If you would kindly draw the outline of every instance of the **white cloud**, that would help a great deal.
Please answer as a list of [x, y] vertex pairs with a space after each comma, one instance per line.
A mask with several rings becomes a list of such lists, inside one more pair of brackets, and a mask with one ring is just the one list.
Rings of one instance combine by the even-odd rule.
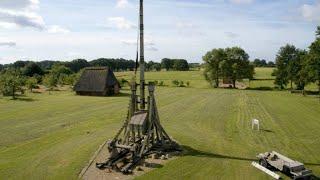
[[128, 0], [117, 0], [117, 2], [116, 7], [119, 8], [124, 8], [128, 6], [129, 4]]
[[59, 33], [63, 34], [66, 34], [70, 32], [70, 30], [63, 28], [57, 25], [51, 25], [53, 26], [49, 26], [47, 30], [49, 33], [56, 34], [61, 34]]
[[313, 5], [305, 4], [301, 7], [301, 11], [303, 18], [304, 18], [309, 21], [320, 21], [320, 2], [317, 2], [319, 3]]
[[42, 17], [39, 15], [33, 12], [27, 11], [17, 11], [0, 9], [0, 23], [8, 25], [9, 24], [13, 25], [12, 24], [22, 27], [32, 27], [37, 29], [42, 30], [45, 28], [45, 24]]
[[6, 9], [24, 10], [26, 10], [37, 9], [39, 6], [39, 0], [0, 0], [0, 7]]
[[13, 23], [1, 22], [0, 23], [0, 28], [7, 29], [12, 29], [17, 27], [17, 25]]
[[[145, 35], [144, 46], [145, 44], [145, 49], [148, 51], [158, 51], [158, 48], [154, 47], [157, 45], [154, 42], [152, 37], [147, 35], [146, 37]], [[135, 39], [123, 39], [125, 40], [121, 40], [122, 44], [132, 46], [137, 46], [137, 40]]]
[[0, 40], [0, 47], [3, 46], [13, 47], [17, 45], [15, 44], [17, 43], [9, 41], [7, 42], [1, 42]]
[[0, 0], [0, 26], [4, 28], [8, 29], [16, 27], [32, 27], [37, 29], [42, 30], [45, 28], [45, 24], [43, 19], [40, 15], [35, 12], [35, 10], [39, 8], [39, 0]]
[[230, 0], [230, 2], [237, 4], [250, 4], [254, 2], [254, 0]]
[[225, 35], [229, 38], [234, 39], [238, 37], [239, 37], [239, 35], [235, 33], [231, 32], [225, 32]]
[[127, 20], [123, 17], [111, 17], [107, 19], [109, 20], [108, 21], [111, 26], [115, 26], [118, 29], [122, 30], [126, 30], [136, 28], [136, 25], [131, 22]]
[[[122, 43], [126, 45], [137, 45], [137, 40], [132, 39], [128, 39], [126, 40], [121, 40]], [[146, 47], [147, 46], [154, 46], [155, 44], [152, 40], [148, 39], [145, 39], [144, 43]]]

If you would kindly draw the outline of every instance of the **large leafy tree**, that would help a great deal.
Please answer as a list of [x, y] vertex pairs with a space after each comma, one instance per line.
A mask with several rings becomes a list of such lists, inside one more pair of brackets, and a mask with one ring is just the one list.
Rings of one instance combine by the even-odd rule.
[[233, 83], [233, 87], [236, 87], [236, 82], [237, 80], [241, 80], [245, 78], [251, 79], [253, 75], [253, 70], [252, 72], [253, 66], [250, 65], [249, 56], [242, 48], [238, 47], [233, 47], [231, 48], [226, 48], [227, 60], [227, 67], [228, 65], [227, 73], [225, 74], [229, 75], [225, 78], [231, 78], [231, 79]]
[[167, 70], [168, 71], [173, 68], [173, 61], [171, 59], [165, 58], [161, 60], [161, 64], [162, 68]]
[[214, 87], [218, 87], [220, 78], [228, 79], [232, 80], [233, 87], [236, 87], [236, 81], [248, 78], [249, 79], [253, 78], [254, 70], [254, 66], [250, 64], [249, 56], [242, 48], [238, 47], [231, 47], [233, 48], [219, 49], [215, 49], [207, 53], [203, 58], [205, 62], [205, 73], [204, 71], [205, 78], [211, 82], [214, 82]]
[[32, 77], [37, 74], [38, 75], [44, 75], [44, 72], [42, 68], [37, 64], [33, 62], [31, 62], [27, 64], [23, 69], [23, 75], [27, 76]]
[[206, 80], [210, 82], [210, 84], [214, 84], [214, 87], [219, 87], [219, 80], [221, 75], [221, 71], [220, 64], [222, 61], [226, 59], [226, 54], [224, 50], [225, 49], [214, 49], [211, 51], [207, 52], [205, 56], [203, 56], [203, 61], [206, 63], [204, 64], [205, 68], [204, 75]]
[[70, 67], [70, 70], [76, 73], [80, 71], [82, 69], [86, 67], [89, 67], [90, 65], [88, 61], [84, 59], [78, 59], [74, 60], [70, 62], [69, 61], [66, 65], [69, 69]]
[[173, 68], [174, 70], [179, 71], [188, 71], [189, 69], [189, 65], [187, 61], [188, 60], [180, 59], [176, 59], [175, 61], [174, 59]]
[[319, 26], [316, 33], [317, 37], [316, 40], [313, 42], [309, 48], [310, 49], [308, 57], [306, 59], [306, 64], [305, 68], [307, 73], [308, 73], [309, 80], [318, 84], [319, 94], [320, 92], [320, 28]]
[[281, 88], [282, 90], [289, 82], [289, 80], [293, 80], [293, 75], [291, 74], [295, 71], [293, 70], [294, 66], [293, 63], [297, 57], [297, 50], [295, 46], [287, 44], [286, 46], [280, 48], [276, 58], [276, 69], [277, 67], [276, 73], [275, 71], [276, 77], [275, 84]]
[[16, 92], [21, 91], [19, 92], [23, 93], [23, 87], [25, 83], [25, 79], [22, 75], [19, 69], [9, 69], [4, 72], [0, 74], [0, 90], [4, 96], [12, 96], [13, 99], [17, 98], [16, 97]]

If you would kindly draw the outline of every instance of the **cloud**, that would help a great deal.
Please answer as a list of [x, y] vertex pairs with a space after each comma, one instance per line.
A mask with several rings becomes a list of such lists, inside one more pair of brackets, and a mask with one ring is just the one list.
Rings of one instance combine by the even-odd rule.
[[65, 34], [70, 33], [70, 30], [63, 28], [57, 25], [51, 25], [53, 26], [49, 26], [47, 30], [49, 32], [47, 33], [58, 34]]
[[230, 0], [231, 3], [240, 4], [250, 4], [254, 2], [254, 0]]
[[9, 9], [22, 10], [26, 10], [37, 9], [39, 6], [39, 0], [1, 0], [0, 3], [0, 7], [4, 9]]
[[0, 28], [7, 29], [12, 29], [17, 27], [17, 25], [13, 23], [4, 22], [0, 22]]
[[158, 48], [157, 48], [153, 46], [146, 47], [146, 50], [149, 51], [158, 51]]
[[16, 45], [16, 43], [14, 42], [1, 42], [0, 40], [0, 48], [2, 46], [15, 47]]
[[127, 20], [123, 17], [109, 17], [108, 20], [109, 24], [114, 27], [114, 26], [118, 29], [123, 30], [127, 30], [136, 28], [137, 26], [131, 22]]
[[[137, 45], [137, 40], [131, 39], [127, 39], [129, 40], [121, 40], [121, 42], [125, 45]], [[147, 46], [154, 46], [155, 44], [152, 40], [146, 39], [145, 38], [144, 45]]]
[[128, 0], [117, 0], [116, 7], [117, 8], [124, 8], [128, 6], [129, 4]]
[[[148, 51], [158, 51], [158, 48], [155, 47], [156, 45], [153, 40], [151, 36], [145, 36], [144, 45], [145, 45], [145, 49]], [[121, 40], [121, 43], [125, 45], [132, 46], [137, 46], [137, 40], [135, 39], [124, 39], [126, 40]]]
[[302, 5], [301, 9], [301, 13], [303, 17], [304, 18], [309, 21], [320, 21], [320, 2], [316, 3], [318, 4], [311, 5], [307, 4]]
[[234, 39], [240, 36], [238, 35], [240, 34], [238, 34], [231, 32], [225, 32], [225, 35], [229, 38]]
[[33, 12], [27, 11], [16, 11], [0, 9], [0, 23], [4, 23], [8, 25], [9, 24], [13, 24], [22, 27], [32, 27], [41, 30], [45, 29], [45, 24], [42, 17], [39, 15]]

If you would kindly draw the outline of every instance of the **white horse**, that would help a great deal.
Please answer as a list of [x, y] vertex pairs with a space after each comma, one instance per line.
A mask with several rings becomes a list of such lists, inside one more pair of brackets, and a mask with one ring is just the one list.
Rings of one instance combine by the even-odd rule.
[[260, 121], [256, 119], [253, 119], [252, 122], [252, 130], [256, 129], [254, 128], [257, 127], [257, 130], [260, 131]]

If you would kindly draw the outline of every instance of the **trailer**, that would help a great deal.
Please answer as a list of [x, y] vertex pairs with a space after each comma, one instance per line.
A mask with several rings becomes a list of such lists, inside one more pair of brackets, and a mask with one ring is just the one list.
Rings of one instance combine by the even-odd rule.
[[291, 176], [294, 179], [309, 179], [313, 176], [312, 171], [305, 168], [304, 164], [297, 161], [295, 161], [281, 154], [274, 151], [270, 152], [262, 153], [257, 156], [259, 159], [259, 164], [264, 167], [270, 169], [274, 168], [282, 172], [287, 175]]

